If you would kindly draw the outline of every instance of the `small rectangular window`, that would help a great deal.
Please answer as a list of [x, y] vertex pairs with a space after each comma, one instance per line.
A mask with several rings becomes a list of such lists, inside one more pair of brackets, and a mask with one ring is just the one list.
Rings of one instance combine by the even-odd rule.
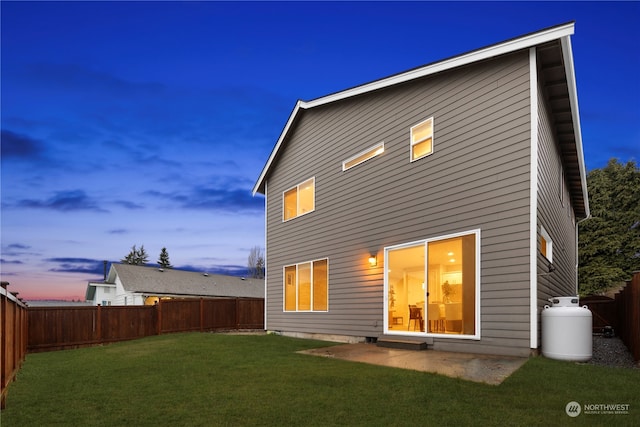
[[433, 141], [434, 119], [432, 117], [411, 128], [411, 161], [414, 161], [433, 153]]
[[301, 263], [284, 267], [284, 311], [328, 311], [328, 259], [323, 259], [310, 262]]
[[301, 215], [311, 212], [315, 209], [315, 178], [312, 178], [284, 192], [283, 199], [283, 222]]
[[370, 159], [384, 152], [384, 142], [382, 142], [348, 159], [343, 162], [342, 166], [343, 172]]
[[549, 235], [541, 225], [540, 234], [540, 250], [542, 255], [551, 262], [553, 262], [553, 244], [551, 239]]

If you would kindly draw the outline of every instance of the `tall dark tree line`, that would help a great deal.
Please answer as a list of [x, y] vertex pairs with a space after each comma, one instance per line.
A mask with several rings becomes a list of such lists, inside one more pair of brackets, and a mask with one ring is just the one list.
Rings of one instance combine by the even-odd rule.
[[592, 218], [582, 222], [579, 226], [579, 278], [580, 294], [584, 295], [601, 293], [630, 279], [634, 271], [640, 270], [640, 170], [634, 161], [630, 161], [625, 164], [620, 163], [615, 159], [611, 159], [605, 168], [591, 170], [587, 175], [590, 209]]

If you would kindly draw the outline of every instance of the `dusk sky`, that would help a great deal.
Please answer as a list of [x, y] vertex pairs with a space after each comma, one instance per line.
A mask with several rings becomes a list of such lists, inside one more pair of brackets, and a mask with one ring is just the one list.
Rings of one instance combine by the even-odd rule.
[[134, 244], [144, 246], [153, 265], [165, 246], [175, 268], [238, 274], [245, 270], [250, 248], [264, 245], [264, 197], [252, 197], [251, 191], [298, 98], [308, 100], [541, 29], [576, 20], [576, 33], [572, 38], [585, 158], [587, 170], [603, 167], [611, 157], [637, 161], [640, 150], [640, 2], [391, 2], [255, 2], [1, 2], [1, 280], [10, 282], [9, 290], [26, 299], [84, 299], [87, 281], [102, 278], [102, 260], [120, 261]]

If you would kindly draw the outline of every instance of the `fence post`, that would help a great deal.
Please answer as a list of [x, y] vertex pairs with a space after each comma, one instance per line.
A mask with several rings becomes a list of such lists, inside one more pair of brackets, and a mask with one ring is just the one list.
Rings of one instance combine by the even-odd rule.
[[156, 318], [157, 320], [157, 334], [160, 335], [162, 334], [162, 311], [161, 307], [162, 303], [162, 299], [159, 298], [156, 306], [157, 314]]
[[204, 328], [204, 300], [201, 296], [199, 305], [200, 309], [200, 316], [199, 320], [200, 326], [199, 328], [200, 332], [203, 332]]
[[102, 344], [103, 342], [101, 330], [101, 312], [102, 308], [100, 303], [97, 305], [96, 324], [96, 329], [95, 331], [96, 337], [93, 338], [99, 343]]
[[238, 297], [236, 297], [235, 300], [235, 319], [236, 329], [240, 329], [240, 301]]
[[5, 363], [5, 357], [7, 349], [6, 336], [6, 316], [7, 304], [6, 287], [9, 282], [1, 282], [1, 286], [5, 291], [0, 296], [0, 353], [2, 357], [0, 361], [0, 409], [5, 409], [5, 388], [6, 384], [5, 379], [7, 375]]
[[640, 363], [640, 272], [635, 272], [631, 282], [628, 284], [631, 288], [630, 296], [630, 302], [629, 306], [631, 312], [628, 320], [630, 327], [630, 332], [629, 336], [630, 340], [630, 349], [636, 363]]

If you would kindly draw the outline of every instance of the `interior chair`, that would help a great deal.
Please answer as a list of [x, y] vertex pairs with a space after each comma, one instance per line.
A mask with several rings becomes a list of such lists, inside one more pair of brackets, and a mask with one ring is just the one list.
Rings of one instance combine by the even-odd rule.
[[410, 325], [412, 320], [414, 321], [414, 329], [415, 331], [417, 326], [418, 327], [422, 330], [423, 321], [422, 314], [422, 310], [421, 308], [416, 306], [417, 305], [409, 305], [409, 315], [408, 330], [410, 329]]
[[427, 319], [429, 323], [429, 332], [435, 332], [444, 330], [443, 324], [444, 322], [441, 316], [440, 308], [440, 304], [430, 303], [427, 307]]
[[462, 303], [452, 303], [450, 304], [445, 304], [445, 318], [446, 316], [445, 327], [447, 332], [462, 332]]

